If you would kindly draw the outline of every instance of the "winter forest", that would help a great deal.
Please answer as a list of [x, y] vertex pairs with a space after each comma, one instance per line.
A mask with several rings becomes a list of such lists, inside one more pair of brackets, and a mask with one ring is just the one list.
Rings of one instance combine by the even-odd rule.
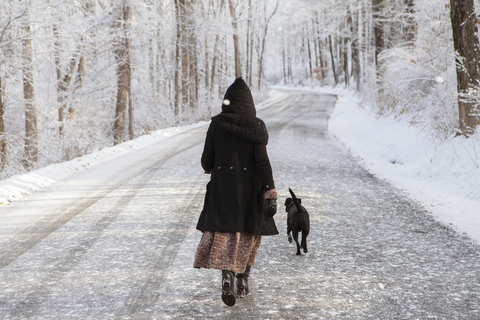
[[236, 77], [242, 76], [254, 92], [256, 104], [265, 99], [270, 85], [301, 86], [343, 86], [357, 91], [375, 107], [379, 115], [400, 114], [435, 139], [442, 140], [457, 134], [470, 136], [478, 123], [479, 89], [477, 19], [473, 0], [188, 0], [1, 0], [0, 9], [0, 179], [50, 164], [65, 161], [163, 128], [206, 120], [219, 111], [224, 91]]

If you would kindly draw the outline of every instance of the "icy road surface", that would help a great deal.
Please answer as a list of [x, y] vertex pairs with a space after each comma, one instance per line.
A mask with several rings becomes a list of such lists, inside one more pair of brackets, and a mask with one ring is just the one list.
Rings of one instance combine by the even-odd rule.
[[[250, 277], [251, 295], [238, 301], [234, 307], [225, 307], [220, 296], [220, 271], [192, 269], [193, 258], [201, 234], [194, 228], [203, 203], [205, 186], [209, 178], [201, 169], [200, 158], [207, 126], [191, 130], [86, 170], [0, 209], [0, 319], [368, 319], [480, 319], [480, 251], [478, 246], [437, 222], [422, 209], [388, 184], [367, 173], [327, 132], [327, 121], [335, 102], [335, 96], [291, 90], [262, 105], [259, 115], [267, 124], [271, 138], [268, 149], [280, 198], [276, 219], [281, 235], [264, 238]], [[310, 253], [296, 257], [295, 245], [287, 243], [285, 211], [282, 200], [288, 196], [288, 187], [293, 189], [311, 215], [311, 233], [308, 239]]]

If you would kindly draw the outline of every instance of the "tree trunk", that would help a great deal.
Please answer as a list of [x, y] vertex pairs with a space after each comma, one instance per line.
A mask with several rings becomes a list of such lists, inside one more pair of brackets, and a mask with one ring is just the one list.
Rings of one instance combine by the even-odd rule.
[[219, 34], [216, 35], [216, 36], [214, 48], [213, 53], [213, 57], [211, 71], [210, 91], [213, 92], [215, 83], [216, 72], [217, 66], [217, 51], [220, 38]]
[[[215, 88], [217, 72], [218, 58], [219, 53], [218, 52], [218, 48], [220, 41], [220, 36], [218, 32], [217, 33], [215, 39], [215, 41], [213, 51], [213, 56], [211, 70], [210, 90], [213, 94]], [[219, 10], [218, 15], [218, 16], [222, 16], [223, 15], [224, 5], [225, 1], [221, 1]]]
[[[317, 67], [320, 65], [319, 60], [319, 52], [317, 46], [317, 41], [318, 31], [316, 28], [315, 23], [315, 19], [312, 19], [312, 33], [314, 49], [315, 62], [314, 66]], [[318, 12], [316, 12], [316, 16], [318, 16]]]
[[251, 26], [252, 15], [251, 8], [251, 0], [248, 0], [247, 7], [247, 20], [246, 41], [246, 61], [245, 65], [246, 71], [246, 78], [245, 80], [248, 86], [251, 82], [251, 78], [250, 67], [250, 48]]
[[25, 158], [23, 164], [26, 169], [30, 170], [38, 160], [38, 146], [37, 125], [36, 108], [34, 102], [35, 95], [33, 81], [33, 56], [32, 41], [29, 34], [31, 29], [28, 25], [25, 29], [27, 35], [23, 42], [23, 51], [25, 62], [23, 69], [23, 84], [25, 104], [25, 128], [26, 132], [25, 143]]
[[360, 19], [358, 11], [355, 15], [356, 18], [351, 25], [351, 31], [353, 39], [351, 44], [352, 48], [352, 70], [353, 76], [356, 82], [356, 91], [360, 91], [361, 78], [360, 51], [359, 35], [360, 23]]
[[131, 88], [131, 71], [129, 76], [130, 80], [128, 91], [128, 107], [129, 127], [129, 139], [132, 140], [135, 138], [134, 132], [134, 128], [133, 123], [134, 123], [133, 110], [133, 106]]
[[[82, 88], [84, 81], [86, 73], [86, 56], [84, 55], [80, 57], [77, 70], [77, 77], [75, 83], [75, 90], [78, 90]], [[71, 120], [74, 118], [78, 104], [78, 99], [75, 99], [74, 105], [71, 105], [69, 109], [68, 108], [69, 118]]]
[[4, 118], [5, 114], [5, 90], [2, 78], [0, 78], [0, 172], [3, 172], [5, 168], [7, 152], [7, 148], [6, 131]]
[[181, 17], [180, 19], [181, 13], [181, 9], [180, 5], [179, 0], [175, 0], [176, 22], [177, 22], [176, 29], [176, 41], [175, 56], [175, 60], [176, 66], [175, 64], [174, 87], [175, 95], [174, 110], [175, 122], [178, 126], [179, 122], [179, 118], [181, 93], [180, 77], [181, 69], [181, 52], [180, 48], [182, 39], [182, 30]]
[[72, 57], [69, 63], [64, 70], [63, 66], [61, 64], [61, 59], [60, 55], [61, 49], [61, 41], [58, 26], [55, 24], [53, 27], [53, 33], [55, 38], [54, 47], [55, 64], [56, 68], [57, 86], [58, 117], [59, 124], [59, 131], [60, 135], [63, 135], [64, 129], [64, 125], [66, 118], [66, 113], [68, 105], [67, 101], [69, 92], [70, 83], [75, 69], [76, 63], [75, 57]]
[[457, 89], [459, 97], [458, 101], [459, 115], [459, 132], [467, 137], [473, 134], [476, 126], [480, 124], [480, 119], [479, 112], [474, 103], [465, 101], [461, 96], [465, 95], [472, 86], [478, 85], [479, 75], [478, 65], [480, 61], [480, 51], [479, 40], [477, 36], [477, 19], [473, 0], [450, 0], [451, 12], [450, 11], [454, 44], [454, 48], [457, 53], [456, 57]]
[[346, 37], [344, 38], [343, 39], [344, 43], [343, 44], [343, 54], [344, 66], [343, 64], [344, 70], [344, 75], [345, 85], [347, 88], [350, 84], [349, 80], [350, 78], [349, 72], [348, 55], [348, 38]]
[[210, 89], [210, 54], [209, 41], [209, 36], [207, 33], [205, 41], [205, 85], [205, 87], [206, 89]]
[[414, 4], [414, 0], [405, 0], [406, 7], [405, 18], [405, 22], [404, 33], [406, 41], [410, 43], [411, 47], [412, 46], [416, 43], [414, 43], [416, 37], [417, 29], [417, 28], [414, 16], [415, 10]]
[[[86, 55], [87, 47], [86, 40], [87, 36], [83, 35], [81, 37], [80, 46], [78, 51], [79, 61], [78, 59], [77, 75], [74, 86], [74, 92], [81, 89], [83, 86], [86, 74]], [[92, 15], [94, 11], [93, 5], [91, 0], [84, 0], [83, 3], [84, 17], [88, 17]], [[70, 121], [74, 118], [78, 105], [78, 98], [74, 96], [73, 102], [68, 109], [69, 117]]]
[[338, 82], [338, 78], [335, 66], [335, 59], [333, 51], [332, 40], [331, 41], [331, 36], [330, 34], [328, 38], [329, 40], [330, 51], [332, 66], [332, 70], [334, 77], [335, 83], [337, 86]]
[[188, 88], [189, 86], [189, 51], [188, 53], [189, 40], [187, 26], [187, 15], [186, 0], [179, 0], [181, 31], [181, 39], [180, 43], [181, 49], [181, 59], [182, 63], [181, 70], [181, 85], [182, 101], [182, 105], [185, 109], [189, 102]]
[[384, 16], [385, 0], [372, 0], [372, 8], [374, 28], [375, 48], [375, 63], [377, 74], [377, 84], [381, 77], [381, 68], [378, 57], [383, 52], [385, 45], [385, 25]]
[[[253, 18], [253, 14], [251, 14], [251, 22], [249, 18], [249, 21], [251, 24], [250, 38], [249, 45], [249, 59], [247, 71], [248, 75], [247, 74], [249, 81], [247, 86], [252, 87], [253, 83], [253, 55], [255, 44], [255, 26]], [[251, 8], [251, 4], [249, 0], [249, 8]]]
[[129, 93], [131, 80], [130, 79], [130, 65], [128, 32], [130, 19], [130, 7], [124, 3], [121, 9], [120, 15], [116, 23], [118, 27], [117, 32], [120, 33], [115, 51], [115, 58], [117, 66], [117, 100], [115, 113], [114, 136], [114, 143], [115, 145], [126, 141], [126, 127], [127, 109], [129, 102]]
[[278, 8], [279, 2], [279, 0], [278, 0], [275, 8], [271, 15], [267, 18], [266, 15], [266, 2], [264, 7], [265, 21], [265, 25], [260, 54], [259, 59], [259, 74], [258, 85], [258, 89], [261, 90], [262, 82], [263, 76], [264, 78], [263, 63], [263, 58], [265, 50], [266, 39], [268, 32], [268, 28], [270, 21], [275, 14]]
[[186, 4], [187, 4], [186, 13], [187, 11], [187, 31], [188, 45], [187, 49], [188, 59], [188, 75], [187, 79], [188, 99], [190, 110], [193, 110], [197, 108], [198, 97], [200, 84], [199, 77], [198, 59], [199, 53], [198, 51], [197, 40], [195, 32], [195, 24], [194, 17], [196, 13], [196, 9], [194, 5], [194, 1], [188, 0]]
[[264, 71], [263, 70], [263, 57], [265, 48], [266, 36], [267, 30], [267, 26], [265, 29], [265, 33], [263, 38], [262, 43], [261, 51], [259, 57], [259, 66], [258, 85], [258, 89], [261, 90], [263, 75]]
[[321, 71], [322, 79], [325, 79], [327, 75], [327, 61], [324, 56], [323, 52], [324, 44], [320, 33], [319, 18], [318, 13], [316, 14], [317, 32], [318, 51], [319, 53], [319, 62]]
[[348, 16], [345, 27], [345, 32], [347, 35], [343, 40], [344, 40], [344, 67], [345, 81], [345, 85], [347, 88], [350, 84], [350, 77], [349, 62], [349, 58], [348, 54], [349, 50], [348, 45], [349, 41], [352, 42], [352, 34], [348, 35], [348, 32], [348, 31], [352, 32], [352, 25], [353, 23], [352, 18], [352, 14], [349, 9], [347, 13]]
[[239, 41], [237, 23], [237, 19], [235, 9], [233, 2], [233, 0], [229, 0], [230, 14], [231, 14], [233, 31], [234, 31], [233, 40], [234, 40], [235, 64], [235, 78], [241, 77], [242, 76], [241, 71], [241, 65], [240, 54]]
[[336, 50], [335, 52], [336, 56], [337, 68], [336, 66], [337, 77], [340, 83], [340, 80], [343, 74], [344, 70], [343, 66], [344, 66], [343, 42], [343, 37], [339, 35], [338, 38], [336, 36], [336, 41], [334, 41], [334, 45], [336, 46]]
[[313, 76], [312, 58], [311, 51], [310, 42], [310, 38], [308, 28], [308, 23], [306, 23], [306, 35], [307, 47], [309, 63], [309, 77], [312, 78]]

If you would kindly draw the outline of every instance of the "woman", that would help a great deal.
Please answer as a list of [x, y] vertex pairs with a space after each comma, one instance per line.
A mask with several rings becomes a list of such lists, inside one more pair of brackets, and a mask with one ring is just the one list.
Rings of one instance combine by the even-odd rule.
[[262, 235], [274, 235], [278, 234], [273, 217], [276, 212], [277, 195], [273, 179], [272, 171], [266, 149], [268, 134], [264, 122], [257, 117], [252, 95], [248, 87], [242, 78], [238, 78], [227, 90], [224, 97], [221, 113], [213, 117], [207, 133], [201, 163], [205, 173], [211, 174], [205, 197], [204, 207], [199, 218], [197, 229], [203, 232], [195, 257], [194, 268], [210, 268], [222, 270], [222, 300], [229, 306], [233, 306], [236, 300], [233, 288], [236, 274], [237, 294], [241, 297], [248, 295], [248, 279], [251, 265], [253, 265], [260, 245]]

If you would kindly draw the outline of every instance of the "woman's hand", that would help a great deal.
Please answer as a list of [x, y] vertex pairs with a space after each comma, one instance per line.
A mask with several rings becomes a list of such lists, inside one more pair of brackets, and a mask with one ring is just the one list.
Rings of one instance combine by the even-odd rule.
[[267, 206], [266, 213], [268, 217], [272, 217], [276, 214], [277, 208], [277, 204], [275, 199], [266, 199], [267, 203]]

